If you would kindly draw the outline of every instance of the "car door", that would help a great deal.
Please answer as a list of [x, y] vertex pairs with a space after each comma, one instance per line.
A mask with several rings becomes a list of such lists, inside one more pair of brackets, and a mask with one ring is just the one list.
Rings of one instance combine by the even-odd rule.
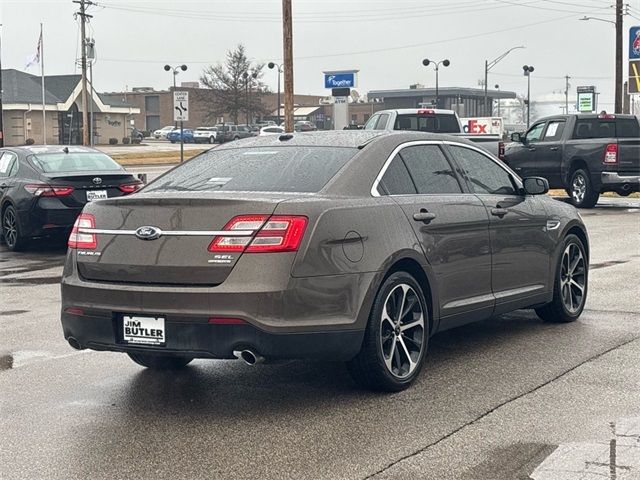
[[524, 171], [522, 176], [540, 176], [546, 178], [552, 188], [562, 188], [563, 185], [561, 177], [562, 151], [562, 145], [563, 133], [567, 122], [563, 119], [548, 120], [544, 133], [539, 142], [536, 142], [535, 159], [535, 169], [531, 171]]
[[15, 153], [8, 151], [2, 151], [0, 154], [0, 204], [3, 204], [5, 198], [10, 195], [12, 189], [15, 183], [15, 176], [18, 170], [18, 159]]
[[487, 212], [481, 200], [463, 189], [463, 181], [455, 172], [445, 155], [439, 142], [409, 142], [396, 149], [387, 164], [377, 189], [382, 195], [391, 195], [403, 211], [414, 230], [416, 237], [431, 268], [437, 283], [434, 295], [439, 304], [441, 329], [488, 317], [493, 312], [494, 300], [491, 289], [491, 262]]
[[547, 215], [539, 199], [534, 196], [525, 195], [519, 180], [501, 164], [499, 160], [491, 158], [487, 153], [475, 147], [459, 144], [449, 143], [448, 148], [468, 186], [485, 205], [490, 221], [490, 240], [492, 256], [492, 291], [496, 298], [496, 306], [495, 313], [501, 313], [534, 304], [536, 298], [543, 298], [548, 287], [551, 247], [547, 233]]
[[517, 173], [522, 177], [537, 175], [537, 161], [536, 157], [542, 135], [547, 122], [543, 121], [533, 125], [523, 138], [522, 143], [513, 145], [509, 145], [509, 149], [506, 155], [506, 163]]

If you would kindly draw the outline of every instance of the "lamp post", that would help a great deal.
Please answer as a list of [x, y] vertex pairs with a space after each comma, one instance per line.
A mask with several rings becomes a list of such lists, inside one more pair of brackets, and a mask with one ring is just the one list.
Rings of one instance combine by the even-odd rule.
[[[165, 71], [172, 71], [173, 75], [173, 90], [175, 93], [176, 87], [176, 77], [180, 71], [187, 71], [187, 66], [183, 64], [177, 67], [173, 67], [167, 64], [163, 67]], [[183, 126], [183, 122], [181, 119], [180, 124], [180, 161], [182, 164], [184, 157], [184, 149]], [[174, 121], [174, 127], [177, 125]]]
[[492, 68], [506, 57], [510, 53], [514, 50], [518, 49], [522, 49], [527, 48], [524, 46], [516, 46], [508, 50], [490, 62], [485, 60], [484, 92], [484, 97], [483, 104], [484, 114], [486, 117], [488, 110], [488, 73]]
[[[498, 106], [497, 113], [498, 117], [502, 116], [501, 115], [501, 102], [499, 97], [497, 100], [497, 108]], [[497, 91], [499, 91], [500, 87], [499, 84], [497, 84], [494, 86]]]
[[278, 126], [281, 122], [281, 114], [280, 116], [281, 108], [281, 75], [283, 72], [283, 65], [272, 62], [268, 62], [268, 69], [273, 69], [277, 67], [278, 76], [277, 83], [277, 112]]
[[615, 45], [615, 91], [614, 112], [617, 113], [622, 113], [622, 76], [623, 78], [622, 70], [623, 56], [622, 47], [623, 43], [622, 36], [622, 19], [621, 6], [616, 1], [616, 17], [618, 21], [612, 21], [596, 17], [584, 16], [578, 20], [584, 21], [593, 20], [613, 24], [616, 30]]
[[439, 70], [440, 64], [447, 68], [450, 64], [450, 62], [447, 58], [439, 61], [433, 61], [425, 58], [422, 62], [423, 66], [435, 65], [436, 81], [436, 108], [440, 107], [439, 106]]
[[523, 68], [524, 75], [527, 77], [527, 102], [526, 100], [527, 106], [527, 130], [529, 129], [530, 123], [530, 82], [531, 74], [534, 70], [533, 66], [524, 65]]

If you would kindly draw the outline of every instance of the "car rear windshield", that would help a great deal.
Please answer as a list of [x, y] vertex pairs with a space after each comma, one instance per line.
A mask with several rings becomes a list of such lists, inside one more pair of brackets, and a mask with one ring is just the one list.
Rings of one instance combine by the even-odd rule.
[[429, 115], [411, 114], [399, 114], [396, 118], [394, 130], [400, 130], [415, 131], [437, 133], [460, 133], [460, 125], [455, 115], [451, 114], [433, 114]]
[[178, 167], [148, 185], [144, 192], [181, 191], [247, 191], [316, 193], [359, 151], [355, 148], [281, 146], [273, 147], [215, 150], [209, 151]]
[[72, 172], [89, 171], [115, 171], [122, 170], [121, 166], [108, 156], [99, 152], [65, 153], [46, 153], [31, 155], [30, 160], [33, 165], [44, 173]]
[[637, 119], [633, 118], [618, 118], [612, 119], [588, 118], [586, 119], [578, 119], [576, 123], [573, 139], [580, 139], [611, 138], [636, 138], [640, 137], [640, 125]]

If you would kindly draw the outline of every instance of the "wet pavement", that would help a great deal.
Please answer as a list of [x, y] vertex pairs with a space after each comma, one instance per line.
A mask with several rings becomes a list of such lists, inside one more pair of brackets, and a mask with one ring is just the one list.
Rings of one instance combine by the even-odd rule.
[[[424, 372], [412, 389], [396, 394], [375, 394], [357, 389], [341, 364], [300, 362], [250, 367], [235, 361], [197, 361], [183, 373], [154, 373], [139, 367], [122, 354], [72, 350], [64, 341], [59, 323], [59, 282], [64, 250], [48, 250], [43, 246], [26, 254], [12, 254], [0, 246], [0, 388], [0, 479], [220, 478], [307, 479], [431, 479], [480, 480], [640, 478], [634, 450], [640, 407], [640, 207], [607, 200], [601, 207], [583, 213], [591, 238], [593, 267], [587, 308], [579, 321], [566, 325], [545, 325], [530, 311], [521, 311], [439, 334], [433, 340]], [[615, 459], [611, 470], [611, 444], [615, 440]]]

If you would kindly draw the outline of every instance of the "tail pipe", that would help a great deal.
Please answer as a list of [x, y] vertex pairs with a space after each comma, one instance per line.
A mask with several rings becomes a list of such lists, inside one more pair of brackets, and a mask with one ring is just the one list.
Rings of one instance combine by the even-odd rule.
[[233, 351], [233, 355], [237, 358], [242, 360], [248, 365], [252, 366], [264, 362], [265, 358], [253, 351], [248, 349], [244, 350], [237, 350]]

